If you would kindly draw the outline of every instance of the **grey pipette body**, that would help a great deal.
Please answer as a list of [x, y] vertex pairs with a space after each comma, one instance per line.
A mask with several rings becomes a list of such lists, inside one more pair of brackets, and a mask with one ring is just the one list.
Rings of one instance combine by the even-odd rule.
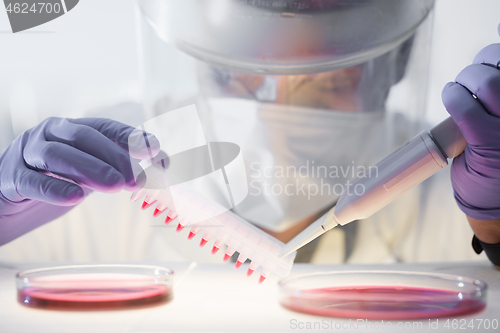
[[283, 248], [281, 255], [284, 256], [300, 248], [322, 234], [338, 225], [344, 225], [355, 220], [367, 218], [391, 202], [402, 194], [420, 183], [449, 164], [447, 159], [454, 158], [463, 152], [467, 143], [451, 117], [449, 117], [429, 131], [423, 131], [404, 145], [381, 161], [374, 167], [366, 172], [364, 177], [356, 179], [344, 192], [337, 202], [336, 206], [312, 224], [293, 239]]

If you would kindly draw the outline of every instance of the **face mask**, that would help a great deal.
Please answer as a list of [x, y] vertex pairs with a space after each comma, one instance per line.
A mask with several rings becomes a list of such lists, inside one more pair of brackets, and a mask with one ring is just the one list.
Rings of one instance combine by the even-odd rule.
[[265, 103], [241, 99], [222, 98], [208, 100], [205, 108], [211, 140], [234, 142], [240, 146], [246, 168], [249, 192], [247, 197], [233, 210], [244, 218], [260, 226], [276, 231], [283, 231], [296, 223], [333, 205], [343, 191], [347, 189], [346, 182], [361, 175], [377, 162], [388, 138], [384, 123], [384, 110], [376, 110], [369, 112], [347, 112]]

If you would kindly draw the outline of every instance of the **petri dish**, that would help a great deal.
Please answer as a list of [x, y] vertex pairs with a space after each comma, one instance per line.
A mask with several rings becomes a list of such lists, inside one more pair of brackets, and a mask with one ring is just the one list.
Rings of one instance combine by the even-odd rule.
[[289, 277], [279, 282], [279, 295], [281, 305], [295, 311], [322, 316], [358, 319], [407, 319], [448, 317], [462, 315], [477, 312], [485, 308], [486, 302], [487, 286], [485, 282], [473, 278], [446, 274], [392, 271], [338, 271], [307, 274]]
[[75, 265], [36, 269], [22, 271], [16, 274], [17, 298], [19, 303], [28, 307], [58, 310], [113, 310], [157, 305], [167, 303], [172, 297], [173, 271], [164, 267], [141, 265]]

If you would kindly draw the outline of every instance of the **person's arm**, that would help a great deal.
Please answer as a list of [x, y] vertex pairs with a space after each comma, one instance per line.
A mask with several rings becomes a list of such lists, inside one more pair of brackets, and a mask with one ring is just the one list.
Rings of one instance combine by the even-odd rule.
[[62, 118], [49, 118], [17, 137], [0, 156], [0, 245], [7, 243], [29, 231], [66, 213], [93, 191], [116, 192], [123, 189], [131, 190], [136, 187], [134, 171], [140, 168], [134, 158], [149, 158], [150, 152], [159, 153], [159, 143], [154, 136], [149, 135], [146, 140], [144, 133], [124, 124], [111, 120], [99, 118], [66, 119]]
[[[500, 248], [500, 219], [492, 220], [478, 220], [468, 216], [467, 217], [470, 225], [476, 237], [482, 242], [488, 244], [498, 244]], [[500, 271], [500, 265], [496, 264], [496, 269]]]
[[496, 244], [500, 243], [500, 219], [494, 220], [477, 220], [471, 217], [466, 216], [470, 225], [476, 236], [483, 242], [491, 244]]

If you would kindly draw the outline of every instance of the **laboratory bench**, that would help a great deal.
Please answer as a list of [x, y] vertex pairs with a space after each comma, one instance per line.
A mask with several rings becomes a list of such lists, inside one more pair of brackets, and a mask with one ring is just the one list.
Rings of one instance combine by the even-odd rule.
[[[144, 308], [102, 311], [58, 311], [29, 308], [18, 303], [15, 276], [18, 271], [32, 268], [90, 263], [46, 262], [22, 262], [1, 260], [0, 265], [0, 332], [52, 332], [186, 332], [293, 332], [366, 331], [401, 332], [405, 331], [432, 332], [462, 331], [467, 330], [478, 332], [498, 332], [500, 328], [494, 329], [494, 324], [500, 322], [500, 273], [487, 261], [472, 261], [424, 263], [325, 265], [294, 264], [291, 275], [311, 272], [361, 270], [410, 271], [445, 273], [473, 277], [485, 281], [488, 285], [487, 305], [485, 309], [473, 314], [449, 318], [414, 320], [367, 320], [363, 318], [346, 319], [315, 316], [288, 310], [280, 305], [278, 299], [278, 278], [270, 277], [262, 284], [257, 283], [259, 276], [258, 272], [247, 278], [245, 265], [238, 270], [228, 264], [218, 264], [179, 262], [133, 262], [129, 264], [147, 264], [168, 267], [175, 271], [173, 299], [161, 305]], [[485, 323], [490, 323], [487, 329]]]

